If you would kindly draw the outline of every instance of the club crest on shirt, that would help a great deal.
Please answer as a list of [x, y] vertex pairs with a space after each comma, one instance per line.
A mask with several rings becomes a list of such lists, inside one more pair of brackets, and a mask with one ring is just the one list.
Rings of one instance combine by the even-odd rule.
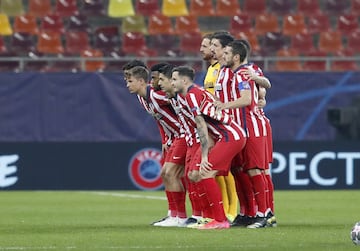
[[133, 184], [138, 188], [142, 190], [157, 190], [163, 187], [162, 179], [160, 175], [161, 167], [161, 162], [160, 164], [162, 154], [160, 150], [153, 148], [146, 148], [140, 150], [133, 155], [128, 165], [128, 170], [130, 178]]

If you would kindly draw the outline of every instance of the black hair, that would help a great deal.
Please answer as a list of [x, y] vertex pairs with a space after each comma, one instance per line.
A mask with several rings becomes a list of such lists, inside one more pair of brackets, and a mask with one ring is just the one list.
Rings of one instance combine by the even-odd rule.
[[243, 39], [239, 39], [238, 41], [242, 42], [246, 47], [248, 51], [248, 56], [250, 54], [251, 50], [251, 46], [249, 42], [247, 41], [249, 40]]
[[188, 77], [193, 81], [195, 77], [195, 73], [194, 69], [189, 66], [177, 66], [179, 67], [175, 67], [172, 71], [173, 72], [178, 72], [179, 76], [184, 76]]
[[248, 50], [246, 44], [245, 44], [240, 40], [234, 40], [234, 41], [228, 44], [227, 46], [231, 47], [233, 55], [239, 55], [240, 57], [240, 62], [242, 62], [247, 58], [248, 54]]
[[234, 41], [234, 38], [230, 33], [221, 31], [222, 32], [215, 32], [212, 38], [212, 39], [216, 39], [219, 40], [220, 43], [222, 47], [223, 47], [227, 46], [230, 42]]
[[143, 61], [135, 59], [136, 60], [132, 60], [126, 63], [122, 68], [123, 71], [129, 70], [137, 66], [139, 66], [143, 67], [147, 69], [147, 67]]
[[148, 69], [142, 66], [136, 66], [132, 68], [131, 68], [128, 73], [128, 77], [133, 77], [137, 79], [145, 79], [143, 80], [147, 83], [149, 79], [149, 73]]
[[162, 62], [160, 63], [158, 63], [151, 66], [150, 70], [151, 72], [156, 71], [158, 71], [163, 67], [169, 64], [170, 63]]
[[168, 78], [170, 79], [172, 75], [172, 72], [175, 66], [171, 65], [172, 64], [168, 64], [164, 66], [159, 69], [159, 73], [163, 74], [164, 75]]

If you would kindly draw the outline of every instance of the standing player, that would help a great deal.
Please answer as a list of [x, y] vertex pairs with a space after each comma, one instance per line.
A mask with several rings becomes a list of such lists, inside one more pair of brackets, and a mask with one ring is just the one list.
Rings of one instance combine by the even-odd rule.
[[266, 138], [267, 132], [264, 118], [261, 114], [258, 107], [258, 90], [254, 81], [241, 72], [240, 69], [248, 68], [250, 65], [246, 63], [248, 52], [246, 45], [240, 41], [234, 41], [225, 48], [224, 57], [227, 65], [233, 69], [234, 73], [234, 87], [240, 91], [240, 97], [227, 103], [217, 103], [216, 105], [220, 110], [225, 109], [242, 108], [242, 125], [247, 132], [248, 137], [242, 158], [243, 163], [241, 172], [235, 173], [236, 177], [240, 184], [241, 177], [237, 175], [243, 171], [249, 175], [252, 188], [254, 192], [257, 207], [257, 211], [253, 223], [246, 226], [249, 228], [259, 228], [266, 227], [267, 223], [266, 213], [267, 209], [266, 193], [265, 192], [266, 184], [263, 176], [263, 172], [268, 163], [267, 162]]
[[173, 142], [181, 142], [177, 140], [181, 137], [180, 129], [181, 127], [177, 119], [176, 114], [171, 110], [167, 99], [164, 93], [160, 91], [155, 91], [147, 82], [149, 74], [146, 68], [141, 66], [136, 66], [126, 70], [126, 76], [127, 86], [130, 92], [137, 94], [139, 100], [142, 105], [156, 120], [162, 133], [163, 153], [163, 167], [161, 172], [169, 205], [169, 215], [170, 216], [152, 224], [156, 226], [180, 226], [186, 221], [185, 196], [185, 191], [181, 181], [181, 177], [183, 169], [183, 163], [184, 159], [179, 158], [172, 159], [174, 151], [170, 152], [171, 159], [167, 156], [168, 148]]
[[[245, 143], [245, 133], [240, 126], [235, 123], [228, 114], [223, 111], [215, 113], [214, 99], [213, 96], [193, 83], [195, 73], [192, 68], [185, 66], [181, 66], [173, 69], [172, 78], [172, 83], [176, 91], [185, 97], [187, 109], [194, 115], [196, 121], [192, 125], [198, 132], [201, 146], [197, 151], [190, 163], [190, 169], [188, 173], [189, 179], [203, 188], [203, 192], [208, 201], [207, 206], [213, 213], [214, 220], [198, 228], [203, 229], [229, 228], [230, 226], [225, 214], [222, 202], [221, 192], [215, 180], [215, 176], [219, 174], [223, 175], [228, 173], [231, 161], [236, 155], [240, 153]], [[209, 140], [209, 136], [215, 142], [214, 146], [210, 149], [211, 144]]]

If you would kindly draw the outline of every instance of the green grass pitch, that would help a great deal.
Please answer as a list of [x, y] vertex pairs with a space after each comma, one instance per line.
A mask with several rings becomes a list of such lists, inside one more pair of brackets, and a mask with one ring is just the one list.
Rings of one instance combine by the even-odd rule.
[[350, 239], [350, 231], [355, 222], [360, 221], [360, 191], [275, 191], [276, 214], [279, 226], [275, 228], [256, 229], [234, 228], [223, 230], [201, 230], [181, 228], [169, 228], [151, 227], [149, 223], [164, 216], [166, 212], [166, 203], [164, 192], [160, 191], [153, 192], [137, 191], [105, 191], [101, 192], [85, 191], [0, 191], [0, 251], [7, 250], [13, 251], [20, 250], [88, 250], [92, 251], [103, 250], [195, 250], [199, 251], [226, 250], [237, 250], [246, 251], [250, 250], [275, 251], [284, 250], [288, 251], [299, 250], [303, 251], [312, 250], [316, 251], [325, 250], [360, 250], [360, 246], [355, 246]]

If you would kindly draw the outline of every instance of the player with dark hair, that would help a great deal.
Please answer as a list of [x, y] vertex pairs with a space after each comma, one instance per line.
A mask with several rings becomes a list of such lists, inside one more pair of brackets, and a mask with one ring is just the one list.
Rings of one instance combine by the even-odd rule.
[[[230, 168], [230, 163], [234, 156], [240, 153], [245, 143], [245, 133], [243, 129], [235, 123], [229, 115], [223, 111], [215, 112], [214, 99], [212, 95], [193, 83], [195, 74], [192, 68], [185, 66], [180, 66], [173, 69], [172, 78], [172, 82], [176, 92], [184, 96], [186, 101], [186, 109], [195, 117], [195, 122], [190, 122], [192, 127], [196, 128], [199, 135], [200, 143], [200, 147], [193, 156], [186, 172], [191, 182], [195, 183], [207, 199], [207, 204], [202, 206], [207, 207], [213, 212], [213, 220], [205, 225], [199, 227], [199, 229], [214, 229], [229, 228], [230, 225], [226, 217], [222, 203], [222, 198], [220, 189], [215, 180], [217, 174], [226, 175]], [[216, 143], [212, 146], [210, 139]]]

